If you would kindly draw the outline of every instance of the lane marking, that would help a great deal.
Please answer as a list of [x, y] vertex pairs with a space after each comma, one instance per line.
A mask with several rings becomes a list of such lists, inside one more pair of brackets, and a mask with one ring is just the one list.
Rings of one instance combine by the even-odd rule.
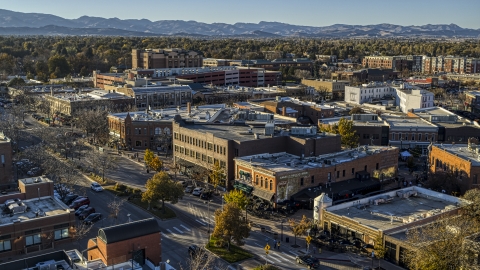
[[261, 245], [256, 242], [254, 242], [255, 245], [259, 247], [263, 247]]
[[174, 229], [180, 233], [183, 234], [183, 231], [182, 231], [175, 227], [172, 228]]
[[167, 234], [163, 233], [162, 236], [167, 238], [170, 239], [171, 239]]
[[295, 255], [296, 256], [298, 256], [298, 254], [292, 251], [288, 251], [291, 253]]
[[289, 260], [283, 257], [279, 254], [275, 252], [272, 252], [269, 254], [273, 255], [278, 256], [280, 259], [288, 262]]
[[168, 232], [174, 236], [178, 237], [180, 236], [174, 233], [169, 229], [166, 229]]
[[190, 229], [182, 224], [180, 226], [186, 230], [188, 231], [192, 231]]
[[287, 254], [284, 252], [282, 252], [284, 255], [289, 257], [293, 259], [294, 259], [296, 258], [292, 256], [288, 254]]
[[205, 226], [206, 225], [208, 225], [203, 222], [197, 219], [195, 219], [195, 221]]

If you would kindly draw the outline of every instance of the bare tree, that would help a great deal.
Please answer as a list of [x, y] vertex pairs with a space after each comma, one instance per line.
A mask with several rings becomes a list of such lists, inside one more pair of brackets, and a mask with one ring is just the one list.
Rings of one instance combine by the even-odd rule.
[[103, 183], [104, 181], [105, 183], [105, 174], [109, 172], [111, 170], [117, 168], [117, 162], [116, 158], [112, 155], [104, 152], [96, 151], [92, 151], [89, 155], [89, 161], [93, 167], [97, 168], [98, 171], [101, 175]]
[[185, 269], [182, 265], [180, 265], [180, 269], [197, 270], [208, 270], [219, 269], [223, 269], [225, 268], [216, 263], [216, 261], [215, 256], [210, 253], [209, 251], [204, 248], [202, 248], [198, 247], [195, 252], [190, 253], [190, 255], [186, 262], [187, 265]]
[[117, 223], [119, 214], [122, 208], [122, 206], [125, 202], [125, 199], [118, 199], [118, 197], [115, 197], [113, 201], [112, 201], [107, 205], [109, 210], [109, 217], [114, 219], [115, 223], [115, 226]]

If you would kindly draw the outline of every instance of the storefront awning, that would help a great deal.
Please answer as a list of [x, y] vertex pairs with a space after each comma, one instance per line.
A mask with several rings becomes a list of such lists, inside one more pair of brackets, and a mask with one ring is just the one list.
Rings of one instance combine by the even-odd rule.
[[272, 201], [274, 194], [275, 193], [259, 189], [254, 189], [252, 193], [252, 195], [253, 195], [260, 198], [268, 201]]

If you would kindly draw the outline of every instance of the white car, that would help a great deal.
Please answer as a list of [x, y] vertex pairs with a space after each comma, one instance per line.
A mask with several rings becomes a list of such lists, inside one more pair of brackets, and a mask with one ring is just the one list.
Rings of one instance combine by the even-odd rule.
[[94, 181], [91, 185], [91, 189], [94, 191], [99, 192], [103, 191], [103, 187], [99, 184], [95, 182]]
[[192, 193], [192, 195], [196, 196], [200, 196], [203, 191], [203, 188], [199, 187], [198, 187], [194, 189]]

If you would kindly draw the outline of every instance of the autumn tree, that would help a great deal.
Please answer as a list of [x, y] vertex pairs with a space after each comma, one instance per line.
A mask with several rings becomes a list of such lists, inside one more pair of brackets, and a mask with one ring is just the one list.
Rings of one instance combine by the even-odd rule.
[[242, 219], [241, 209], [236, 205], [232, 203], [227, 203], [224, 207], [223, 212], [220, 208], [215, 211], [215, 227], [212, 235], [217, 238], [219, 238], [228, 243], [227, 249], [230, 250], [230, 245], [232, 240], [238, 245], [240, 246], [244, 244], [244, 239], [249, 237], [250, 228], [248, 226]]
[[353, 108], [349, 111], [349, 115], [358, 114], [362, 114], [364, 113], [363, 109], [357, 106]]
[[157, 202], [162, 201], [162, 206], [163, 211], [165, 214], [165, 200], [173, 204], [177, 203], [179, 199], [183, 198], [184, 192], [183, 187], [178, 183], [171, 180], [169, 175], [166, 172], [162, 171], [157, 173], [151, 178], [147, 182], [145, 186], [146, 190], [142, 195], [142, 201], [145, 201], [149, 203], [148, 209], [150, 209], [150, 204], [153, 202]]
[[358, 145], [358, 137], [355, 130], [353, 128], [353, 121], [342, 117], [339, 121], [338, 124], [338, 133], [341, 137], [341, 142], [342, 144], [351, 148], [359, 146]]
[[[374, 250], [374, 254], [375, 256], [378, 260], [379, 268], [380, 266], [381, 259], [383, 259], [384, 258], [386, 254], [386, 250], [383, 244], [383, 240], [382, 237], [378, 236], [375, 240]], [[380, 267], [379, 269], [381, 269]]]
[[243, 210], [247, 208], [246, 207], [248, 203], [248, 199], [244, 192], [240, 190], [236, 189], [230, 191], [229, 192], [224, 194], [224, 199], [226, 203], [231, 203], [235, 205], [239, 208]]
[[310, 220], [304, 215], [303, 215], [301, 220], [299, 221], [296, 220], [292, 218], [288, 220], [289, 225], [294, 235], [295, 241], [294, 245], [296, 245], [296, 240], [298, 235], [300, 235], [305, 234], [307, 230], [311, 227], [311, 220]]
[[147, 167], [150, 167], [150, 165], [153, 160], [155, 156], [153, 152], [153, 151], [149, 150], [151, 149], [146, 149], [144, 155], [144, 161]]
[[158, 172], [162, 169], [163, 163], [159, 157], [157, 156], [155, 156], [151, 161], [148, 166], [157, 172]]
[[223, 167], [221, 167], [219, 162], [217, 161], [216, 161], [211, 169], [209, 173], [209, 178], [215, 190], [215, 192], [222, 179], [224, 179], [225, 175], [225, 172]]
[[470, 219], [474, 220], [480, 224], [480, 189], [476, 188], [468, 190], [465, 194], [464, 193], [463, 199], [467, 200], [472, 203], [470, 203], [465, 205], [464, 208], [464, 215], [466, 216]]

